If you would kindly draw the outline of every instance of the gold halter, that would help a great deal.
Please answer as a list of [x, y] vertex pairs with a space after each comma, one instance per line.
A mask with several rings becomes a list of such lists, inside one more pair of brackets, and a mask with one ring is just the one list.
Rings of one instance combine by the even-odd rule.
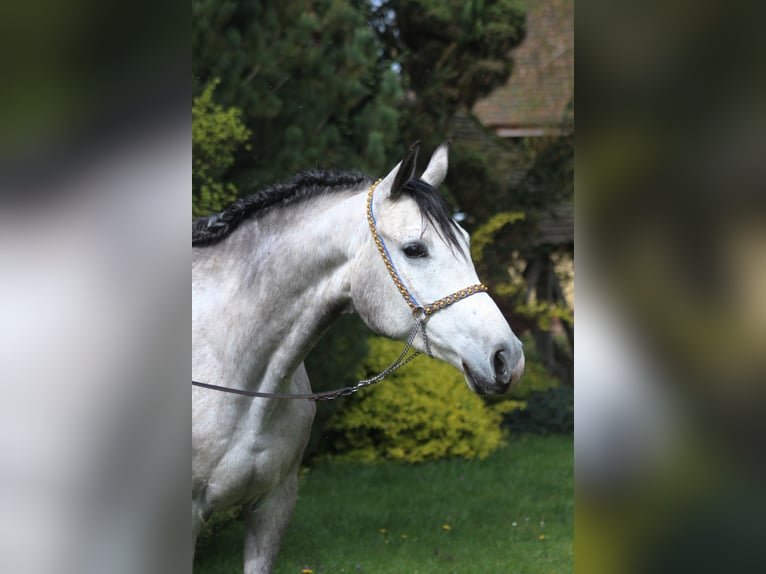
[[367, 198], [367, 218], [374, 241], [390, 275], [397, 288], [413, 312], [414, 319], [426, 318], [435, 312], [463, 299], [475, 294], [488, 291], [487, 287], [481, 283], [464, 288], [427, 305], [420, 305], [414, 296], [407, 288], [395, 267], [383, 240], [377, 231], [372, 205], [374, 191], [382, 180], [378, 179], [370, 187]]

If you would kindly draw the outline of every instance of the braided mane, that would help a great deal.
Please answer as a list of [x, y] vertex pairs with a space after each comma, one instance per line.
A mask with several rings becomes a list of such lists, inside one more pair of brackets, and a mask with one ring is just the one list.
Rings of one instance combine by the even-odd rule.
[[[214, 245], [228, 236], [245, 221], [252, 217], [256, 217], [274, 208], [284, 208], [333, 192], [369, 187], [372, 183], [372, 179], [365, 175], [355, 172], [334, 172], [322, 170], [311, 170], [299, 173], [287, 181], [269, 186], [254, 194], [237, 200], [218, 213], [195, 220], [192, 225], [192, 247], [204, 247]], [[410, 179], [400, 190], [414, 198], [421, 212], [434, 226], [448, 244], [463, 253], [457, 237], [457, 226], [451, 214], [451, 209], [436, 189], [420, 179]]]
[[192, 223], [192, 247], [202, 247], [212, 245], [227, 237], [244, 221], [256, 215], [262, 214], [274, 207], [287, 207], [304, 201], [309, 198], [320, 196], [330, 192], [371, 185], [372, 181], [368, 176], [354, 172], [333, 172], [322, 170], [310, 170], [299, 173], [287, 181], [269, 186], [254, 194], [237, 200], [225, 208], [222, 212], [197, 219]]

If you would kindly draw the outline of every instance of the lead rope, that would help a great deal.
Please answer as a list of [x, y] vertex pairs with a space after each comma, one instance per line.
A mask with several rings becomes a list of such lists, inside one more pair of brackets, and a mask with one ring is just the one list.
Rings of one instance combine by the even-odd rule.
[[334, 390], [315, 393], [299, 394], [273, 393], [250, 391], [200, 382], [192, 380], [193, 386], [215, 390], [227, 393], [250, 397], [285, 399], [304, 399], [316, 401], [330, 400], [351, 395], [364, 388], [372, 385], [382, 380], [396, 370], [405, 365], [421, 354], [417, 350], [411, 356], [406, 356], [411, 348], [418, 331], [421, 331], [427, 351], [430, 357], [430, 347], [424, 326], [425, 316], [416, 319], [416, 323], [410, 334], [403, 350], [397, 359], [388, 367], [373, 377], [359, 381], [355, 385]]

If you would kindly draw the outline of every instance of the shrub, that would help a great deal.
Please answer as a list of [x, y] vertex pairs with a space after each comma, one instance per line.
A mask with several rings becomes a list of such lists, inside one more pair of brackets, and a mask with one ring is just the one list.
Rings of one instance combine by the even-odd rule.
[[567, 434], [573, 432], [574, 422], [573, 389], [569, 387], [562, 387], [558, 378], [548, 372], [535, 353], [533, 345], [527, 344], [525, 371], [520, 385], [505, 397], [489, 399], [494, 409], [502, 414], [502, 428], [512, 433], [557, 434]]
[[[334, 454], [343, 458], [367, 462], [372, 462], [382, 458], [411, 463], [451, 457], [484, 458], [503, 443], [503, 433], [500, 427], [502, 413], [486, 406], [483, 400], [468, 389], [460, 372], [447, 364], [433, 360], [419, 359], [391, 375], [384, 381], [349, 398], [347, 406], [335, 416], [330, 428]], [[370, 354], [360, 375], [365, 378], [379, 373], [391, 363], [401, 351], [401, 343], [376, 337], [370, 340]]]
[[[251, 134], [243, 122], [241, 110], [233, 107], [225, 109], [214, 101], [213, 93], [219, 82], [217, 79], [211, 82], [198, 97], [192, 99], [192, 219], [221, 210], [229, 203], [236, 199], [238, 189], [231, 183], [225, 183], [223, 179], [226, 172], [234, 163], [234, 153], [240, 145], [247, 141]], [[245, 149], [250, 149], [246, 143]]]
[[574, 431], [574, 392], [572, 388], [562, 387], [554, 387], [543, 390], [535, 390], [530, 393], [526, 401], [526, 406], [506, 413], [503, 418], [503, 427], [514, 433], [521, 432], [526, 432], [545, 435], [550, 434], [568, 434]]
[[[341, 317], [320, 340], [305, 360], [305, 364], [311, 383], [312, 390], [318, 392], [354, 385], [358, 379], [357, 375], [368, 355], [368, 346], [369, 330], [358, 316], [349, 314]], [[335, 414], [345, 406], [346, 399], [318, 402], [309, 442], [304, 452], [303, 464], [310, 464], [312, 459], [326, 454], [328, 446], [328, 428]]]
[[506, 395], [495, 397], [489, 397], [485, 399], [492, 409], [504, 415], [515, 410], [526, 408], [528, 399], [533, 393], [559, 387], [561, 383], [555, 376], [551, 375], [537, 359], [533, 352], [525, 353], [525, 367], [523, 376], [520, 385]]

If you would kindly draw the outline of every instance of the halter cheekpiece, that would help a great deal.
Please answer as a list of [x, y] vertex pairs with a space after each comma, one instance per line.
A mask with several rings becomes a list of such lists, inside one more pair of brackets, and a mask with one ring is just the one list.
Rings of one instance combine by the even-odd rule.
[[411, 292], [407, 288], [395, 267], [385, 244], [377, 229], [373, 209], [373, 196], [377, 186], [383, 180], [379, 179], [371, 185], [367, 197], [367, 219], [374, 241], [392, 279], [401, 294], [413, 312], [413, 316], [417, 321], [420, 314], [426, 318], [435, 312], [472, 295], [483, 292], [487, 292], [488, 288], [482, 284], [476, 284], [457, 291], [432, 303], [421, 306]]
[[360, 381], [356, 385], [335, 390], [315, 393], [296, 394], [272, 393], [239, 389], [195, 381], [191, 382], [195, 386], [250, 397], [285, 399], [329, 400], [352, 394], [383, 379], [395, 370], [411, 361], [421, 353], [417, 351], [407, 357], [418, 332], [421, 333], [427, 355], [432, 356], [428, 339], [425, 330], [425, 324], [430, 315], [459, 301], [478, 293], [487, 292], [488, 288], [482, 284], [472, 285], [426, 305], [420, 305], [414, 295], [409, 291], [394, 265], [389, 252], [377, 229], [373, 209], [373, 194], [382, 180], [378, 179], [370, 187], [367, 197], [367, 219], [374, 242], [395, 285], [412, 311], [415, 324], [399, 357], [388, 367], [376, 376]]

